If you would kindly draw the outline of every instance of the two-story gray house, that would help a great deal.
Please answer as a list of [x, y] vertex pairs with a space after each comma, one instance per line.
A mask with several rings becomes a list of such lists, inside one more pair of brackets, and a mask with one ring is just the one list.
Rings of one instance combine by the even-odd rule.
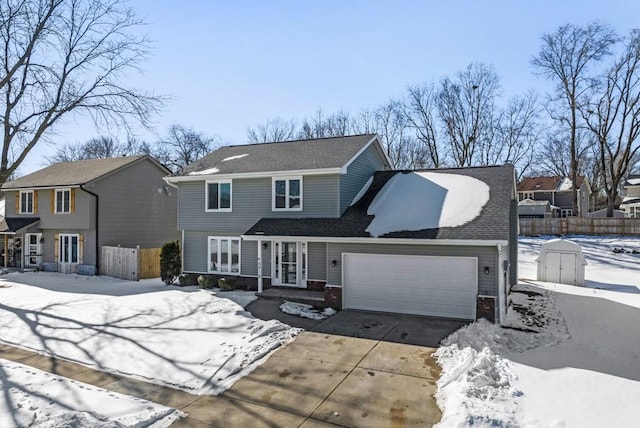
[[325, 299], [338, 307], [470, 319], [480, 316], [498, 320], [504, 312], [508, 288], [516, 279], [517, 200], [513, 168], [509, 166], [477, 168], [409, 171], [393, 171], [376, 134], [222, 147], [166, 180], [178, 189], [178, 227], [182, 232], [183, 272], [235, 277], [238, 284], [260, 290], [269, 286], [306, 288], [325, 291]]
[[588, 216], [590, 205], [590, 199], [592, 192], [589, 182], [584, 176], [577, 176], [577, 194], [578, 212], [574, 213], [572, 192], [573, 186], [571, 178], [559, 176], [524, 177], [517, 186], [519, 202], [519, 216], [526, 218], [563, 217], [579, 216], [584, 217]]
[[21, 268], [30, 268], [73, 273], [96, 274], [99, 270], [99, 250], [101, 246], [114, 246], [150, 248], [159, 247], [165, 242], [180, 239], [176, 226], [176, 191], [162, 180], [171, 172], [149, 156], [131, 156], [125, 157], [58, 163], [12, 181], [6, 182], [2, 187], [5, 197], [5, 217], [0, 224], [0, 234], [4, 236], [3, 265]]

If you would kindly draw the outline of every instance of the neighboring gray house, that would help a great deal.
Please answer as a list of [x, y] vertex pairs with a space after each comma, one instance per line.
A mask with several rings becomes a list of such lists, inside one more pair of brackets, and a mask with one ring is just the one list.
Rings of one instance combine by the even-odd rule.
[[24, 268], [37, 268], [54, 271], [93, 274], [99, 272], [99, 246], [114, 246], [150, 248], [158, 247], [166, 242], [179, 239], [179, 234], [175, 227], [176, 221], [176, 192], [162, 180], [170, 171], [149, 156], [130, 156], [125, 157], [58, 163], [2, 185], [6, 201], [5, 216], [0, 223], [0, 234], [4, 235], [3, 265]]
[[635, 218], [640, 218], [640, 175], [630, 175], [625, 181], [623, 185], [624, 193], [623, 201], [620, 205], [620, 210], [624, 211], [626, 217]]
[[[527, 205], [529, 206], [519, 210], [522, 217], [564, 217], [577, 216], [586, 217], [589, 211], [590, 203], [590, 197], [592, 193], [588, 180], [583, 176], [578, 176], [577, 181], [578, 213], [573, 212], [572, 192], [573, 186], [572, 182], [568, 177], [554, 176], [540, 176], [536, 177], [529, 177], [523, 178], [517, 187], [520, 206]], [[537, 210], [533, 208], [530, 201], [547, 201], [552, 211], [543, 210], [542, 205], [538, 206]]]
[[[167, 182], [178, 188], [178, 228], [182, 231], [184, 272], [236, 277], [238, 285], [260, 290], [268, 286], [293, 287], [324, 291], [325, 299], [337, 307], [471, 319], [482, 316], [499, 320], [504, 313], [509, 285], [516, 282], [517, 232], [517, 201], [513, 166], [413, 171], [391, 171], [389, 161], [376, 135], [354, 136], [223, 147], [184, 169], [179, 175], [165, 178]], [[471, 202], [468, 192], [476, 192]]]

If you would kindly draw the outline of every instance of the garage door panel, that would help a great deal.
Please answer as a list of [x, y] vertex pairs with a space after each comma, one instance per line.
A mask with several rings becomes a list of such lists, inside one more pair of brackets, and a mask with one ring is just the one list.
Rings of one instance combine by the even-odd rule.
[[408, 256], [369, 254], [344, 254], [343, 277], [345, 304], [347, 308], [472, 319], [475, 315], [475, 308], [477, 292], [477, 258], [462, 257]]

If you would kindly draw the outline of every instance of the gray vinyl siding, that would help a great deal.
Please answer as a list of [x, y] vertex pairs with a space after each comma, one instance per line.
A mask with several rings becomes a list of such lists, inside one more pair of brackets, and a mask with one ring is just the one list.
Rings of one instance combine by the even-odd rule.
[[[97, 181], [89, 190], [99, 195], [99, 244], [111, 246], [119, 245], [126, 247], [157, 248], [168, 242], [178, 240], [180, 236], [177, 227], [177, 190], [168, 186], [162, 179], [167, 173], [148, 158], [143, 159], [127, 166]], [[82, 191], [83, 196], [93, 198]]]
[[[403, 255], [446, 256], [477, 257], [478, 261], [478, 293], [482, 295], [497, 296], [498, 276], [498, 248], [490, 246], [485, 247], [430, 245], [371, 244], [349, 243], [330, 243], [327, 250], [328, 254], [327, 260], [337, 260], [337, 266], [328, 266], [328, 285], [342, 285], [342, 253], [386, 254]], [[490, 269], [490, 275], [485, 275], [484, 270], [487, 265]]]
[[327, 244], [320, 242], [309, 242], [308, 245], [307, 255], [308, 263], [308, 274], [307, 276], [309, 280], [316, 280], [325, 281], [327, 272]]
[[233, 235], [241, 235], [262, 218], [298, 218], [337, 217], [337, 209], [339, 176], [335, 174], [327, 175], [303, 176], [303, 211], [272, 211], [272, 177], [237, 179], [232, 180], [232, 212], [205, 212], [205, 181], [179, 183], [178, 227], [183, 230], [215, 230], [221, 233]]
[[183, 252], [183, 271], [188, 272], [206, 273], [208, 269], [207, 263], [208, 251], [207, 247], [208, 237], [214, 235], [208, 232], [196, 231], [184, 231]]
[[512, 199], [510, 203], [510, 208], [509, 219], [510, 223], [509, 244], [509, 284], [512, 285], [517, 283], [518, 279], [518, 239], [519, 225], [517, 200]]
[[42, 262], [55, 263], [59, 262], [55, 257], [55, 234], [77, 234], [83, 236], [83, 257], [82, 264], [91, 265], [96, 265], [95, 240], [95, 230], [61, 229], [46, 229], [41, 231], [44, 241], [42, 248], [43, 253], [42, 258]]
[[258, 245], [257, 241], [249, 241], [243, 240], [241, 243], [241, 275], [250, 276], [257, 276], [257, 258], [258, 250], [257, 245]]
[[[74, 205], [75, 211], [72, 213], [61, 213], [57, 214], [52, 211], [52, 189], [41, 189], [33, 191], [37, 193], [38, 203], [38, 210], [33, 214], [19, 214], [16, 204], [16, 197], [17, 191], [5, 191], [5, 217], [37, 217], [40, 219], [39, 224], [40, 229], [92, 229], [95, 225], [94, 216], [95, 204], [88, 195], [79, 188], [75, 188], [75, 201]], [[61, 187], [66, 189], [69, 187]]]
[[378, 170], [385, 170], [385, 164], [375, 144], [371, 144], [363, 153], [348, 166], [346, 174], [340, 177], [340, 212], [341, 214], [348, 208], [352, 201], [370, 177]]

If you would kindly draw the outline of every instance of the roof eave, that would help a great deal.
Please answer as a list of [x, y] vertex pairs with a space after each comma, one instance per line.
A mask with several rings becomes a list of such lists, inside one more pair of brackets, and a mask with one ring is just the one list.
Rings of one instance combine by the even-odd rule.
[[208, 180], [217, 180], [232, 179], [251, 178], [274, 177], [281, 177], [297, 175], [319, 175], [338, 174], [342, 173], [342, 168], [336, 168], [309, 169], [301, 170], [273, 171], [268, 171], [222, 174], [200, 174], [165, 177], [165, 181], [170, 184], [176, 184], [182, 182], [190, 182]]
[[290, 236], [258, 235], [241, 235], [241, 239], [254, 241], [261, 240], [292, 240], [290, 239], [304, 240], [308, 242], [326, 242], [349, 243], [381, 243], [390, 244], [449, 245], [480, 246], [503, 246], [508, 245], [508, 240], [498, 240], [449, 239], [426, 239], [404, 238], [389, 238], [367, 237], [329, 237], [307, 236]]

